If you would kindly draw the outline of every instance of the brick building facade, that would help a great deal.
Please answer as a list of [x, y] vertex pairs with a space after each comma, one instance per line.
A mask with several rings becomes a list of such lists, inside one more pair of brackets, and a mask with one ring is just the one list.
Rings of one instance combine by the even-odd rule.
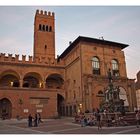
[[137, 108], [140, 109], [140, 70], [137, 74], [136, 88], [136, 94], [137, 104]]
[[79, 36], [76, 40], [72, 42], [66, 50], [57, 58], [55, 58], [55, 17], [54, 13], [41, 11], [37, 10], [35, 15], [34, 30], [34, 52], [33, 56], [29, 56], [29, 60], [26, 60], [26, 56], [22, 54], [22, 60], [19, 60], [19, 55], [14, 56], [11, 54], [6, 55], [2, 53], [0, 55], [0, 115], [1, 118], [4, 114], [7, 118], [14, 118], [18, 115], [26, 118], [29, 113], [33, 114], [37, 112], [41, 113], [42, 118], [56, 117], [57, 115], [70, 116], [75, 112], [84, 112], [87, 110], [92, 111], [93, 108], [99, 108], [103, 98], [104, 97], [98, 96], [104, 93], [108, 85], [108, 80], [107, 75], [108, 69], [112, 70], [114, 85], [119, 86], [120, 90], [120, 97], [125, 100], [125, 106], [127, 109], [132, 111], [136, 103], [135, 90], [135, 86], [134, 79], [127, 79], [125, 60], [123, 49], [129, 45], [105, 40]]

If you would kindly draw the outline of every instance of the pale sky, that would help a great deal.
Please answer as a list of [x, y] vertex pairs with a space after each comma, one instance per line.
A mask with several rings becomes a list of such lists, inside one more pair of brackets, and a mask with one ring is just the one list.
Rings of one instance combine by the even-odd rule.
[[56, 55], [60, 55], [69, 45], [69, 41], [73, 41], [79, 36], [84, 36], [96, 38], [103, 36], [105, 40], [113, 41], [130, 45], [124, 50], [127, 69], [127, 74], [128, 78], [136, 78], [136, 74], [140, 69], [140, 54], [139, 56], [140, 48], [140, 6], [80, 6], [51, 6], [47, 7], [43, 6], [0, 6], [0, 53], [7, 53], [25, 55], [33, 55], [33, 40], [34, 20], [34, 16], [37, 9], [55, 12], [55, 37], [56, 41], [55, 43], [56, 51]]

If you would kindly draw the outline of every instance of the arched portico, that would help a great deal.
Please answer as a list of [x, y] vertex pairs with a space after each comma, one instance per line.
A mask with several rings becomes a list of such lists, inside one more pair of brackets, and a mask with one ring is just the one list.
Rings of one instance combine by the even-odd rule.
[[124, 106], [126, 109], [127, 110], [128, 110], [129, 104], [127, 96], [126, 91], [123, 87], [119, 87], [120, 91], [119, 96], [120, 100], [121, 98], [124, 102]]
[[23, 79], [23, 87], [30, 88], [41, 88], [42, 86], [42, 79], [40, 75], [41, 74], [39, 74], [35, 72], [30, 72], [26, 74]]
[[3, 71], [5, 72], [1, 73], [0, 78], [0, 87], [19, 87], [19, 81], [20, 77], [15, 71], [11, 70], [6, 70], [8, 71]]
[[51, 89], [49, 88], [56, 89], [62, 89], [64, 82], [64, 81], [61, 75], [59, 74], [50, 74], [46, 79], [46, 88], [47, 88]]

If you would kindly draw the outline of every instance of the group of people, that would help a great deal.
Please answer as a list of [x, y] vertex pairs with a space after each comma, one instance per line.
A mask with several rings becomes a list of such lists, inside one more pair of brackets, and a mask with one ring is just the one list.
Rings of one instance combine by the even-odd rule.
[[[125, 121], [124, 117], [125, 119], [125, 116], [119, 116], [117, 113], [111, 114], [108, 113], [107, 110], [104, 110], [101, 114], [100, 111], [98, 109], [96, 110], [94, 110], [93, 114], [89, 116], [90, 115], [84, 115], [86, 114], [82, 113], [79, 115], [75, 115], [75, 122], [77, 122], [81, 124], [81, 127], [90, 126], [94, 126], [95, 124], [98, 128], [99, 129], [97, 130], [102, 129], [102, 124], [106, 125], [108, 127], [113, 126], [117, 126], [121, 125], [125, 126], [129, 124]], [[134, 121], [136, 120], [136, 127], [139, 128], [140, 126], [140, 110], [136, 110], [135, 112], [135, 116]]]
[[81, 123], [81, 127], [90, 126], [96, 125], [95, 124], [95, 120], [94, 116], [91, 116], [87, 118], [86, 117], [83, 113], [79, 119], [81, 120], [79, 120]]
[[84, 113], [79, 114], [81, 115], [76, 115], [75, 117], [75, 121], [78, 122], [82, 123], [81, 124], [81, 127], [90, 126], [98, 125], [96, 126], [98, 126], [98, 130], [101, 129], [102, 129], [101, 120], [101, 116], [99, 110], [98, 110], [94, 112], [93, 115], [88, 116], [88, 117], [84, 115]]
[[37, 125], [42, 122], [41, 118], [41, 114], [40, 113], [36, 113], [34, 117], [33, 118], [31, 114], [29, 114], [28, 119], [28, 126], [30, 127], [34, 126], [35, 127], [39, 126]]

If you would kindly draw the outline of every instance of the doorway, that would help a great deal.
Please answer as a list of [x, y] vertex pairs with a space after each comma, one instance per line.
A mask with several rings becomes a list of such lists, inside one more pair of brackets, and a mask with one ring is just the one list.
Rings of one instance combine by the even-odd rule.
[[0, 100], [0, 118], [5, 119], [10, 119], [12, 115], [12, 105], [10, 101], [6, 98], [4, 98]]
[[64, 100], [64, 97], [62, 95], [58, 94], [57, 95], [57, 107], [58, 115], [61, 116], [64, 114], [62, 110], [64, 110], [62, 108]]

